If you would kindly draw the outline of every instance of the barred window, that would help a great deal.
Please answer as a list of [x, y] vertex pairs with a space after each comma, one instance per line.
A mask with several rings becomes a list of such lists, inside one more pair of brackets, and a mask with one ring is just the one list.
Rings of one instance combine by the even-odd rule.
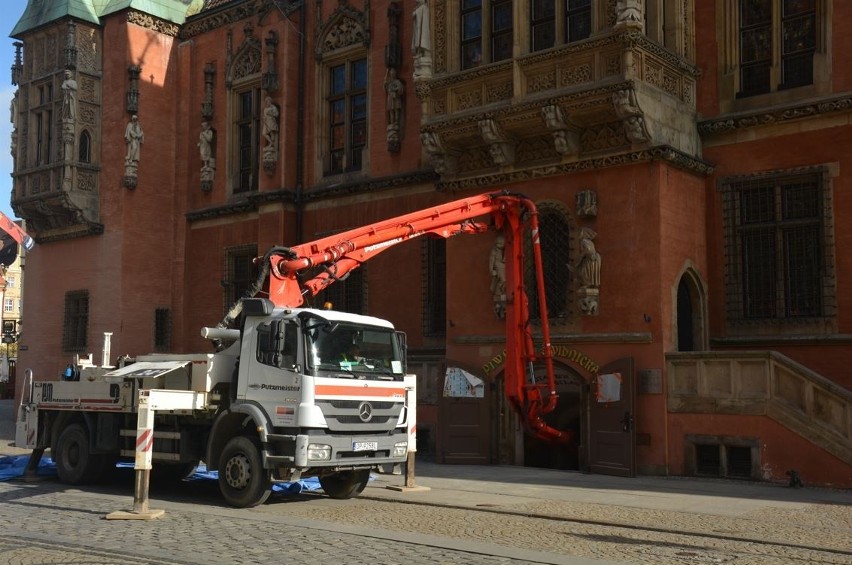
[[728, 315], [730, 322], [775, 322], [796, 323], [833, 316], [835, 308], [835, 294], [833, 274], [829, 194], [826, 173], [820, 169], [788, 174], [774, 174], [728, 180], [723, 185], [723, 200], [725, 208]]
[[367, 314], [367, 301], [366, 297], [367, 287], [365, 281], [365, 266], [361, 267], [349, 272], [345, 278], [333, 283], [317, 295], [317, 303], [322, 304], [329, 301], [335, 310], [358, 314]]
[[168, 351], [171, 346], [171, 313], [169, 308], [156, 308], [154, 314], [154, 347], [156, 351]]
[[65, 297], [65, 306], [63, 330], [63, 351], [70, 353], [84, 353], [88, 344], [87, 335], [89, 311], [89, 292], [84, 290], [66, 292]]
[[446, 335], [446, 240], [442, 238], [424, 238], [423, 271], [423, 309], [424, 335], [433, 337]]
[[[546, 303], [550, 319], [567, 319], [570, 314], [570, 279], [569, 266], [571, 262], [570, 241], [570, 227], [567, 214], [556, 206], [543, 204], [538, 206], [539, 214], [539, 229], [544, 278]], [[539, 302], [536, 284], [532, 245], [529, 235], [525, 241], [525, 282], [529, 301], [530, 315], [532, 319], [539, 320]]]
[[222, 282], [225, 292], [225, 312], [239, 300], [247, 295], [250, 289], [257, 279], [258, 271], [253, 261], [257, 256], [257, 245], [245, 245], [227, 249], [225, 253], [226, 264], [225, 269], [225, 278]]

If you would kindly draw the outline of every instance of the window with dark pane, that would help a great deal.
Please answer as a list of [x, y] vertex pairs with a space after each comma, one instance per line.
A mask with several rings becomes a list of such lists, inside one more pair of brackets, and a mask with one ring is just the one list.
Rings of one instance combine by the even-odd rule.
[[424, 238], [423, 285], [423, 306], [424, 336], [442, 336], [446, 334], [446, 240], [442, 238]]
[[345, 278], [333, 283], [318, 295], [316, 299], [317, 304], [331, 303], [334, 310], [342, 311], [357, 314], [366, 314], [366, 298], [365, 267], [361, 267], [349, 272]]
[[722, 476], [721, 446], [717, 444], [708, 445], [700, 444], [695, 444], [695, 451], [696, 474], [707, 476]]
[[556, 3], [551, 0], [532, 0], [530, 10], [532, 51], [537, 51], [553, 47], [555, 43], [555, 23], [556, 21], [555, 8]]
[[362, 168], [363, 152], [367, 142], [367, 59], [358, 59], [333, 66], [329, 70], [329, 93], [328, 97], [329, 121], [328, 174], [337, 174]]
[[[547, 309], [551, 319], [569, 317], [569, 292], [570, 278], [569, 267], [571, 263], [570, 242], [570, 227], [566, 216], [558, 209], [541, 206], [539, 210], [539, 230]], [[536, 285], [533, 250], [530, 238], [527, 236], [525, 240], [525, 283], [528, 296], [531, 319], [540, 320], [540, 303]]]
[[726, 453], [727, 469], [726, 476], [733, 478], [739, 478], [748, 479], [752, 477], [752, 448], [747, 446], [725, 446]]
[[508, 59], [512, 57], [513, 40], [513, 27], [512, 16], [513, 4], [511, 0], [491, 0], [491, 61], [495, 62]]
[[726, 242], [726, 260], [728, 267], [728, 312], [732, 320], [784, 320], [811, 319], [828, 315], [826, 304], [833, 301], [833, 287], [828, 281], [827, 261], [830, 255], [826, 242], [825, 227], [825, 192], [822, 173], [787, 175], [731, 181], [723, 198], [726, 222], [731, 235]]
[[253, 88], [237, 93], [238, 107], [236, 126], [237, 134], [237, 175], [236, 182], [233, 188], [233, 193], [240, 193], [258, 190], [259, 145], [260, 123], [259, 123], [260, 89]]
[[63, 332], [63, 351], [70, 353], [84, 353], [88, 344], [87, 335], [89, 312], [89, 292], [84, 290], [66, 292], [65, 297], [65, 306]]
[[467, 69], [475, 67], [481, 64], [482, 60], [482, 0], [462, 0], [461, 5], [461, 55], [462, 59], [461, 64], [462, 69]]
[[566, 42], [573, 42], [588, 38], [591, 32], [591, 23], [592, 19], [591, 0], [566, 0]]
[[772, 0], [740, 0], [740, 71], [741, 75], [740, 96], [748, 96], [770, 92], [770, 74], [772, 63]]
[[91, 163], [91, 137], [88, 131], [84, 131], [80, 134], [78, 152], [78, 161], [81, 163]]
[[257, 278], [258, 272], [254, 260], [257, 255], [257, 249], [255, 245], [247, 245], [228, 249], [226, 253], [226, 279], [222, 282], [225, 287], [226, 311], [239, 300], [247, 295]]
[[171, 346], [171, 313], [169, 308], [156, 308], [154, 315], [154, 348], [158, 351], [168, 351]]
[[36, 143], [35, 164], [40, 165], [47, 164], [53, 161], [54, 130], [52, 104], [53, 100], [53, 85], [50, 83], [46, 83], [38, 87], [38, 110], [35, 114]]
[[817, 32], [816, 0], [783, 0], [782, 5], [781, 30], [781, 88], [788, 88], [806, 85], [813, 83], [813, 63], [816, 46]]

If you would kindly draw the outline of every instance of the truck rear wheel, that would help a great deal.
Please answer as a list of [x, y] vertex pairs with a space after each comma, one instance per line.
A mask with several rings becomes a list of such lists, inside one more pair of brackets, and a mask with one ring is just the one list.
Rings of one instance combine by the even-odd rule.
[[329, 497], [336, 499], [348, 499], [359, 495], [365, 488], [369, 480], [370, 473], [370, 469], [362, 469], [358, 470], [345, 471], [319, 477], [320, 485]]
[[105, 468], [105, 457], [92, 455], [89, 450], [89, 442], [87, 430], [80, 424], [71, 424], [61, 432], [52, 451], [52, 455], [55, 461], [58, 475], [61, 481], [68, 484], [82, 484], [94, 482], [100, 478]]
[[272, 484], [270, 472], [262, 467], [260, 452], [260, 445], [256, 441], [244, 436], [238, 436], [229, 440], [222, 452], [219, 465], [218, 480], [221, 493], [228, 504], [241, 508], [253, 507], [262, 504], [270, 496]]

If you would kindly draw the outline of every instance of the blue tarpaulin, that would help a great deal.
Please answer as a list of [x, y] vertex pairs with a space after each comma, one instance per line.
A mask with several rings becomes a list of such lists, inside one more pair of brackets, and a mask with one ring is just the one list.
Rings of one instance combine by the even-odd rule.
[[[18, 456], [0, 456], [0, 481], [6, 481], [23, 476], [30, 455], [20, 455]], [[292, 482], [278, 482], [273, 485], [273, 492], [278, 492], [284, 494], [298, 494], [302, 492], [322, 490], [318, 479], [314, 477]], [[195, 470], [186, 480], [190, 481], [197, 480], [218, 480], [218, 471], [208, 471], [205, 465], [201, 464]], [[57, 475], [56, 466], [51, 457], [42, 457], [37, 470], [37, 475], [49, 477]], [[133, 463], [119, 462], [116, 467], [123, 468], [133, 468]]]
[[[29, 459], [29, 455], [22, 455], [18, 456], [0, 456], [0, 481], [5, 481], [23, 476], [25, 470]], [[37, 476], [57, 476], [55, 464], [50, 457], [42, 457], [37, 470]]]

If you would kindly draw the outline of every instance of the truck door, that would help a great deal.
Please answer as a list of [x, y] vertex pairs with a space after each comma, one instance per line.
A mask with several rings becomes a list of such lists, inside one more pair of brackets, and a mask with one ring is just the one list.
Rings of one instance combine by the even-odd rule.
[[593, 473], [630, 477], [636, 474], [635, 455], [634, 404], [635, 394], [632, 358], [623, 358], [602, 367], [598, 375], [592, 382], [592, 391], [588, 396], [590, 425], [589, 460], [589, 470]]

